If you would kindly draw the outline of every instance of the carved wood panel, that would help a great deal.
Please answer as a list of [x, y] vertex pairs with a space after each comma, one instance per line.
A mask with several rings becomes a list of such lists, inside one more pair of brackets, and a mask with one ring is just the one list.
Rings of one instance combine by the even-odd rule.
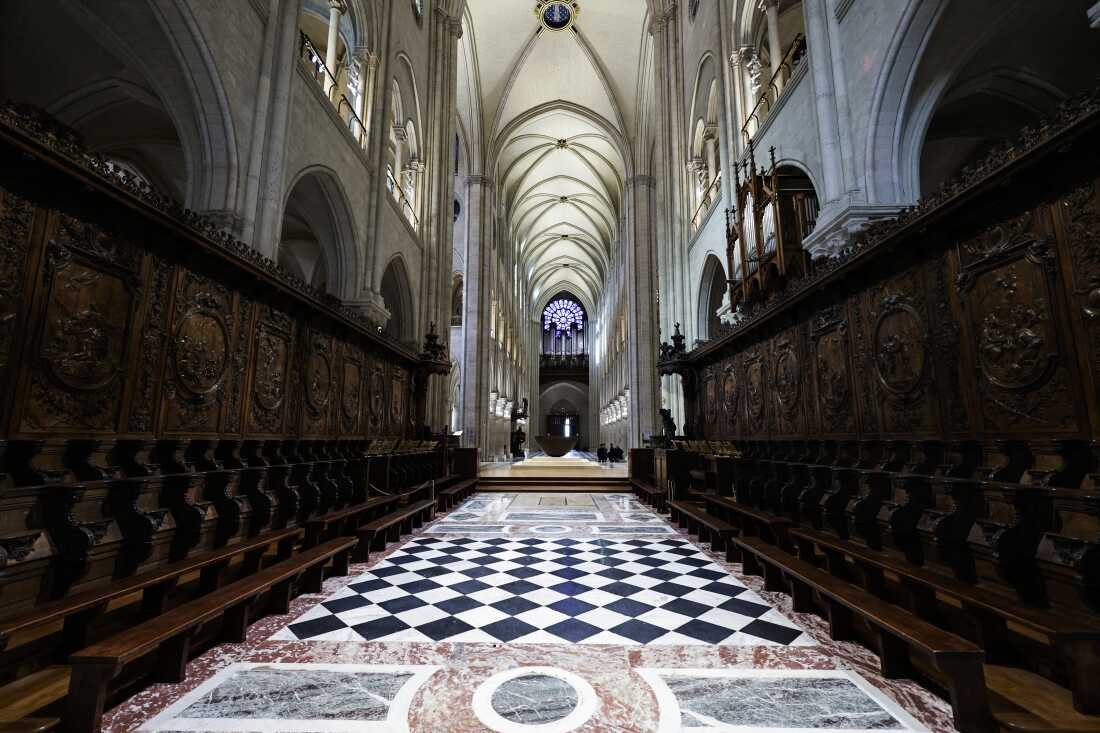
[[254, 332], [252, 371], [250, 392], [248, 433], [254, 435], [278, 435], [283, 432], [287, 413], [287, 396], [292, 346], [294, 337], [292, 321], [286, 315], [267, 307], [261, 307], [257, 326]]
[[20, 425], [24, 432], [80, 431], [88, 433], [110, 433], [117, 430], [135, 305], [140, 297], [139, 271], [141, 256], [133, 245], [112, 232], [63, 214], [55, 223], [56, 232], [46, 243], [41, 282], [44, 312], [39, 322], [28, 378], [28, 393]]
[[164, 431], [168, 434], [190, 434], [217, 433], [220, 427], [222, 407], [226, 399], [226, 389], [235, 350], [236, 317], [233, 299], [227, 289], [186, 269], [180, 269], [176, 273], [172, 313], [163, 380], [164, 416]]
[[962, 266], [956, 283], [966, 310], [972, 350], [976, 358], [977, 387], [985, 430], [1001, 435], [1026, 434], [1039, 430], [1062, 433], [1075, 433], [1080, 425], [1070, 370], [1073, 360], [1063, 346], [1060, 324], [1064, 322], [1055, 285], [1059, 269], [1050, 237], [1035, 235], [1032, 231], [1033, 216], [1031, 212], [993, 228], [961, 246]]
[[849, 321], [843, 307], [833, 306], [823, 310], [813, 321], [811, 335], [813, 345], [815, 388], [817, 399], [818, 421], [825, 435], [844, 436], [854, 433], [857, 427], [853, 396], [849, 336]]

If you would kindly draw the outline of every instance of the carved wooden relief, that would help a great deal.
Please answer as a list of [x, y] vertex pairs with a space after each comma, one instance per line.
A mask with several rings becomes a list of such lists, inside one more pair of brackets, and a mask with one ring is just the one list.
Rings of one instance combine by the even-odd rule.
[[746, 355], [744, 366], [745, 400], [746, 428], [762, 435], [766, 430], [766, 419], [765, 414], [767, 381], [767, 369], [763, 354], [759, 351], [753, 351]]
[[704, 412], [706, 421], [710, 430], [716, 429], [719, 409], [718, 398], [718, 390], [719, 388], [717, 380], [713, 374], [709, 374], [704, 379], [703, 388]]
[[304, 358], [303, 377], [304, 407], [303, 414], [303, 434], [322, 434], [326, 429], [328, 410], [336, 389], [336, 379], [334, 373], [334, 358], [332, 352], [332, 338], [318, 334], [312, 334], [308, 340], [307, 351]]
[[802, 368], [796, 331], [790, 330], [781, 335], [774, 343], [773, 350], [774, 370], [773, 385], [777, 435], [787, 435], [796, 434], [801, 428]]
[[43, 275], [46, 310], [38, 337], [38, 357], [30, 378], [30, 398], [21, 424], [27, 431], [70, 430], [105, 432], [116, 431], [132, 317], [138, 288], [137, 269], [140, 257], [133, 246], [95, 226], [62, 215], [56, 236], [45, 245], [47, 262]]
[[1059, 318], [1054, 287], [1058, 264], [1048, 238], [1036, 238], [1030, 231], [1031, 213], [991, 230], [963, 246], [963, 265], [958, 280], [959, 292], [967, 308], [973, 348], [977, 358], [978, 386], [986, 429], [1001, 433], [1025, 432], [1039, 428], [1075, 431], [1078, 424], [1058, 328]]
[[829, 307], [815, 319], [812, 335], [814, 342], [814, 362], [816, 389], [818, 397], [819, 422], [825, 432], [837, 434], [855, 432], [856, 425], [852, 396], [848, 338], [848, 323], [840, 307]]
[[340, 380], [340, 408], [338, 414], [338, 430], [347, 433], [354, 433], [359, 429], [362, 406], [363, 382], [364, 376], [362, 362], [358, 353], [347, 347], [342, 359]]
[[862, 366], [868, 370], [873, 388], [870, 392], [870, 402], [865, 405], [865, 413], [875, 413], [881, 431], [893, 435], [912, 434], [936, 429], [938, 422], [938, 404], [934, 393], [929, 391], [933, 372], [933, 356], [931, 352], [925, 300], [924, 268], [917, 267], [869, 291], [864, 312], [867, 345]]
[[221, 409], [232, 356], [231, 334], [235, 332], [235, 317], [230, 294], [226, 288], [186, 270], [181, 270], [178, 275], [173, 311], [174, 317], [167, 353], [164, 394], [165, 398], [165, 429], [171, 432], [215, 432], [220, 426]]
[[386, 418], [385, 411], [387, 403], [386, 398], [386, 381], [383, 366], [375, 360], [370, 367], [369, 383], [368, 388], [370, 412], [370, 421], [372, 430], [380, 430]]
[[282, 431], [285, 417], [292, 337], [291, 323], [284, 315], [268, 308], [261, 308], [260, 322], [256, 330], [253, 349], [254, 353], [250, 409], [249, 433], [274, 434]]
[[736, 367], [731, 364], [726, 367], [723, 378], [722, 398], [723, 412], [725, 419], [725, 424], [717, 433], [722, 435], [733, 434], [737, 432], [738, 398], [738, 387]]
[[[6, 613], [233, 542], [365, 498], [363, 451], [365, 440], [409, 437], [411, 416], [422, 413], [411, 388], [414, 375], [440, 374], [441, 365], [385, 338], [336, 300], [287, 277], [276, 264], [171, 200], [120, 179], [98, 158], [84, 156], [75, 137], [44, 128], [38, 117], [21, 143], [12, 142], [21, 113], [0, 105], [0, 293], [0, 405], [0, 613]], [[407, 459], [401, 475], [374, 477], [395, 491], [427, 479], [447, 461], [443, 452]]]

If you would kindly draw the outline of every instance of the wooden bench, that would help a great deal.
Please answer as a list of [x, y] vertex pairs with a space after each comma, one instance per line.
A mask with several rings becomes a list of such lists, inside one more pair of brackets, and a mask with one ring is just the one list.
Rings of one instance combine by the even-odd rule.
[[748, 507], [727, 496], [707, 495], [705, 499], [710, 513], [734, 524], [743, 537], [759, 537], [770, 543], [784, 548], [788, 546], [787, 531], [795, 523], [787, 518], [777, 516]]
[[677, 523], [681, 528], [687, 528], [690, 534], [697, 534], [701, 542], [709, 542], [714, 551], [724, 551], [727, 561], [734, 561], [736, 553], [735, 546], [731, 539], [737, 534], [737, 528], [723, 520], [706, 512], [705, 507], [700, 504], [675, 501], [669, 503], [672, 521]]
[[369, 554], [381, 539], [382, 550], [386, 542], [399, 540], [402, 534], [407, 534], [434, 518], [436, 502], [433, 498], [416, 501], [389, 514], [360, 527], [357, 533], [358, 543], [353, 554], [353, 559], [357, 562], [365, 562], [369, 560]]
[[243, 555], [244, 574], [258, 571], [263, 557], [272, 544], [276, 545], [279, 559], [289, 558], [302, 532], [301, 528], [290, 528], [269, 533], [160, 567], [113, 583], [107, 586], [79, 593], [0, 620], [0, 651], [5, 650], [12, 639], [23, 633], [38, 632], [45, 626], [62, 623], [62, 648], [59, 656], [62, 660], [87, 644], [89, 627], [93, 619], [105, 611], [109, 603], [136, 593], [142, 593], [142, 611], [147, 618], [162, 613], [168, 594], [182, 577], [199, 571], [202, 592], [215, 589], [221, 584], [225, 571], [235, 557]]
[[98, 730], [110, 685], [128, 664], [151, 654], [158, 655], [153, 672], [156, 682], [177, 683], [184, 681], [192, 642], [201, 625], [222, 619], [221, 639], [231, 643], [244, 642], [254, 600], [270, 590], [269, 609], [278, 614], [288, 613], [295, 581], [303, 575], [303, 589], [308, 592], [320, 592], [326, 564], [333, 559], [336, 573], [347, 573], [348, 555], [355, 542], [354, 538], [339, 538], [313, 548], [167, 612], [74, 654], [70, 659], [72, 670], [64, 720], [65, 729], [73, 733], [93, 733]]
[[667, 507], [667, 500], [665, 492], [649, 483], [639, 479], [631, 479], [631, 484], [634, 494], [647, 503], [651, 505], [660, 512], [666, 511]]
[[812, 562], [819, 547], [826, 560], [826, 567], [832, 575], [843, 579], [850, 576], [847, 558], [851, 558], [864, 587], [877, 596], [882, 597], [886, 574], [897, 576], [904, 587], [911, 610], [927, 620], [939, 617], [937, 596], [953, 597], [967, 614], [978, 621], [975, 631], [991, 662], [999, 662], [1008, 648], [1008, 624], [1029, 629], [1049, 639], [1061, 659], [1065, 660], [1074, 706], [1080, 714], [1100, 714], [1100, 624], [1065, 611], [1044, 609], [1023, 605], [1009, 595], [983, 587], [976, 586], [837, 537], [799, 527], [790, 531], [789, 536], [797, 544], [799, 557]]
[[339, 536], [354, 536], [360, 525], [378, 517], [399, 500], [398, 495], [378, 495], [358, 505], [339, 510], [306, 521], [305, 547], [309, 548], [317, 545], [326, 540]]
[[457, 505], [475, 491], [479, 480], [475, 479], [467, 479], [441, 489], [437, 489], [437, 493], [438, 511], [446, 511]]
[[10, 684], [0, 688], [0, 733], [7, 733], [45, 731], [55, 728], [61, 722], [55, 717], [30, 717], [49, 705], [62, 699], [68, 694], [70, 679], [70, 667], [62, 665], [55, 665], [21, 678]]
[[790, 592], [795, 612], [817, 611], [812, 592], [818, 592], [826, 603], [830, 635], [835, 640], [855, 639], [854, 619], [861, 616], [877, 638], [881, 674], [888, 679], [904, 677], [912, 670], [910, 655], [913, 651], [930, 660], [948, 691], [956, 728], [962, 733], [992, 733], [997, 730], [990, 709], [983, 668], [984, 652], [975, 644], [931, 624], [902, 608], [879, 598], [868, 591], [843, 581], [759, 538], [741, 537], [733, 539], [742, 551], [745, 573], [764, 576], [766, 590]]

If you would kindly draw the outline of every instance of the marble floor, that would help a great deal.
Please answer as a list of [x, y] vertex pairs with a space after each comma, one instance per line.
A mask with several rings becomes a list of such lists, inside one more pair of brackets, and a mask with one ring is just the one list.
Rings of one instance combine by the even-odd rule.
[[104, 731], [367, 731], [443, 733], [492, 732], [511, 733], [845, 730], [952, 731], [948, 704], [912, 681], [881, 679], [874, 655], [859, 645], [830, 641], [822, 619], [792, 612], [788, 596], [764, 591], [762, 585], [625, 494], [482, 493], [343, 577], [326, 581], [322, 594], [298, 597], [287, 616], [269, 617], [251, 627], [246, 643], [218, 646], [191, 662], [185, 684], [151, 686], [105, 716]]

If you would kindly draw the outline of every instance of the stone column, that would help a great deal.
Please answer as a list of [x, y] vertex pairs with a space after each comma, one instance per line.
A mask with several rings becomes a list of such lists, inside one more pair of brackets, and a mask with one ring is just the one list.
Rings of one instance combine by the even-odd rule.
[[339, 26], [341, 17], [347, 9], [345, 0], [329, 0], [329, 6], [330, 10], [325, 63], [331, 75], [325, 79], [324, 84], [325, 93], [332, 99], [335, 97], [336, 79], [337, 47], [339, 40]]
[[760, 6], [766, 13], [767, 20], [771, 69], [773, 78], [779, 70], [783, 54], [783, 50], [780, 46], [779, 23], [779, 0], [761, 0]]
[[810, 69], [812, 74], [823, 168], [823, 190], [818, 192], [823, 207], [838, 200], [843, 192], [843, 171], [840, 150], [840, 136], [831, 55], [826, 0], [805, 0], [804, 8]]
[[[683, 97], [683, 53], [681, 49], [678, 11], [674, 5], [671, 10], [651, 18], [649, 30], [654, 40], [654, 74], [657, 84], [655, 99], [657, 138], [656, 170], [651, 172], [656, 178], [662, 207], [654, 213], [655, 239], [660, 244], [656, 252], [660, 300], [660, 327], [665, 334], [671, 334], [673, 322], [684, 322], [687, 312], [688, 268], [675, 264], [688, 262], [687, 244], [690, 221], [691, 181], [687, 170], [686, 125]], [[683, 401], [679, 388], [669, 382], [666, 393], [667, 405], [675, 415], [681, 414]], [[642, 400], [645, 390], [634, 390], [635, 399]], [[634, 414], [640, 422], [646, 419], [637, 409]], [[609, 342], [614, 340], [614, 330], [609, 332]]]
[[629, 237], [626, 241], [625, 260], [627, 311], [627, 363], [629, 398], [631, 402], [627, 411], [629, 422], [627, 447], [641, 447], [644, 434], [654, 431], [658, 406], [656, 358], [658, 344], [656, 330], [657, 316], [654, 305], [656, 258], [653, 218], [654, 179], [650, 176], [640, 175], [627, 180], [626, 203], [629, 220]]
[[[730, 85], [734, 91], [735, 105], [731, 125], [733, 129], [736, 142], [736, 150], [740, 151], [745, 144], [741, 131], [749, 110], [746, 100], [744, 79], [743, 78], [744, 72], [745, 48], [736, 50], [729, 58], [730, 76]], [[731, 161], [736, 159], [735, 151], [731, 150]]]
[[1088, 10], [1088, 17], [1090, 22], [1090, 26], [1095, 29], [1100, 29], [1100, 2], [1098, 2]]
[[[295, 0], [284, 0], [278, 13], [270, 16], [268, 22], [274, 25], [274, 46], [272, 56], [272, 84], [270, 88], [270, 102], [268, 107], [266, 135], [257, 135], [255, 148], [262, 148], [263, 163], [257, 166], [258, 178], [255, 185], [257, 206], [251, 246], [272, 259], [276, 258], [282, 227], [282, 210], [284, 198], [286, 155], [290, 117], [291, 85], [297, 71], [299, 1]], [[261, 140], [266, 141], [266, 145], [260, 145]]]
[[492, 218], [494, 214], [494, 183], [489, 177], [475, 175], [467, 178], [468, 196], [467, 222], [468, 228], [465, 262], [467, 266], [464, 323], [463, 374], [462, 402], [463, 406], [463, 446], [483, 448], [488, 448], [490, 355], [491, 341], [489, 331], [491, 312], [490, 296], [492, 284]]

